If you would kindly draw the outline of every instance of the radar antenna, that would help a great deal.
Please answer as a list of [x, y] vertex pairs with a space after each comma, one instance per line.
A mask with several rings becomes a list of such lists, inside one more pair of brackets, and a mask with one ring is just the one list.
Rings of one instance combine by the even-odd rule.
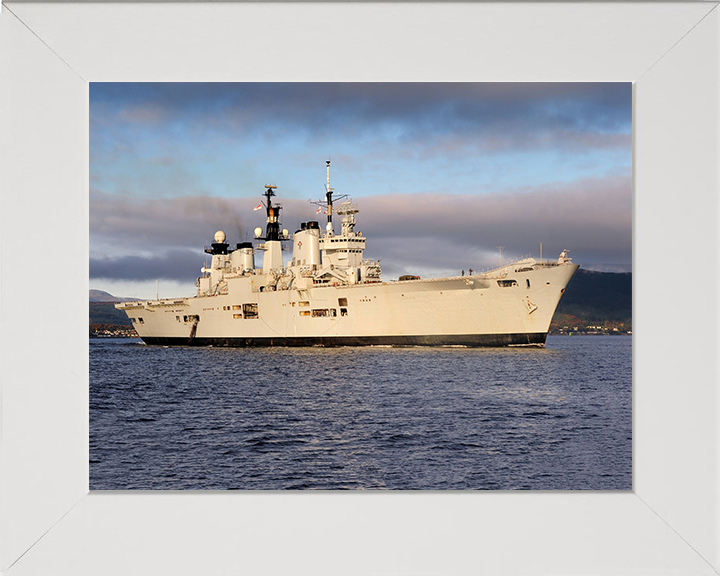
[[356, 223], [355, 216], [359, 211], [357, 204], [352, 203], [350, 200], [346, 200], [339, 205], [335, 211], [339, 215], [343, 216], [341, 223], [343, 235], [350, 235], [353, 231]]
[[265, 185], [265, 191], [263, 194], [266, 199], [265, 207], [266, 209], [267, 219], [266, 234], [264, 239], [269, 241], [276, 240], [285, 240], [280, 235], [280, 212], [283, 207], [279, 204], [272, 204], [272, 198], [275, 194], [274, 190], [276, 190], [278, 186], [270, 185]]

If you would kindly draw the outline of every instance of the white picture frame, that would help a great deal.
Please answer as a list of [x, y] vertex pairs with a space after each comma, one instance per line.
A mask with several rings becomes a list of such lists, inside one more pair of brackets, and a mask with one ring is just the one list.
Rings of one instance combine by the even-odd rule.
[[[708, 575], [720, 573], [720, 477], [717, 305], [718, 196], [720, 145], [720, 11], [716, 2], [612, 3], [316, 3], [220, 3], [138, 4], [6, 2], [0, 14], [0, 203], [0, 328], [2, 335], [0, 371], [0, 572], [13, 576], [44, 574], [375, 574], [379, 575], [518, 574], [661, 574]], [[88, 492], [88, 81], [634, 81], [634, 147], [633, 490], [629, 492], [295, 493], [257, 492], [218, 493]]]

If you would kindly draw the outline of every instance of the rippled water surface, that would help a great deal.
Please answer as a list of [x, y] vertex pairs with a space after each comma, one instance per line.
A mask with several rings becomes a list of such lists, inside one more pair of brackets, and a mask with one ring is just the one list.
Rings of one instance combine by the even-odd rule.
[[470, 349], [462, 348], [324, 348], [274, 349], [170, 348], [147, 346], [135, 339], [90, 339], [90, 489], [411, 489], [434, 490], [495, 489], [631, 489], [631, 336], [550, 336], [545, 348]]

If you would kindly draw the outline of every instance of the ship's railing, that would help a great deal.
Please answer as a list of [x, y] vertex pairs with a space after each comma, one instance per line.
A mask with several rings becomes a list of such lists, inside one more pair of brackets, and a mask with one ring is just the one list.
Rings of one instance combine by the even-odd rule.
[[553, 260], [545, 259], [542, 261], [538, 261], [538, 266], [545, 267], [555, 267], [560, 265], [557, 260]]
[[[498, 266], [488, 267], [477, 270], [473, 268], [472, 276], [482, 276], [491, 277], [496, 274], [506, 274], [508, 269], [529, 259], [534, 259], [532, 266], [543, 267], [554, 267], [559, 265], [556, 259], [541, 259], [533, 257], [530, 253], [510, 260], [504, 261]], [[464, 275], [461, 273], [446, 273], [426, 275], [421, 275], [420, 281], [427, 280], [439, 280], [443, 279], [469, 277], [469, 269], [466, 269]]]

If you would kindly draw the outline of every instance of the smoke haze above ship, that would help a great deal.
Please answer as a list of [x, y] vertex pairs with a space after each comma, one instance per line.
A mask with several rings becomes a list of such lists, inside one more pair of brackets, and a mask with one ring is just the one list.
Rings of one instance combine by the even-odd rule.
[[253, 212], [264, 184], [278, 185], [278, 201], [283, 204], [283, 227], [294, 232], [301, 221], [312, 219], [315, 208], [306, 201], [323, 196], [324, 159], [333, 160], [332, 183], [338, 194], [349, 194], [361, 207], [357, 226], [368, 238], [367, 257], [381, 259], [386, 278], [404, 273], [437, 274], [498, 264], [498, 246], [503, 246], [503, 259], [538, 252], [542, 241], [547, 255], [569, 247], [574, 260], [589, 269], [630, 270], [632, 237], [631, 132], [631, 86], [625, 84], [92, 84], [90, 92], [90, 286], [125, 296], [155, 297], [155, 277], [166, 283], [165, 294], [191, 286], [203, 261], [202, 247], [222, 228], [232, 243], [247, 240], [262, 220]]

